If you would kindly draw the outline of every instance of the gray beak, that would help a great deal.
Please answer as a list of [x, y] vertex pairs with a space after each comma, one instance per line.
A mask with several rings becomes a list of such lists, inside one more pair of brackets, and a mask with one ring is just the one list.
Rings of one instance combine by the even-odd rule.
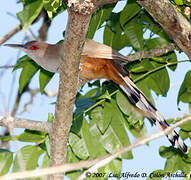
[[23, 50], [27, 48], [24, 47], [24, 45], [16, 44], [6, 44], [3, 46], [9, 46], [7, 47], [15, 48]]

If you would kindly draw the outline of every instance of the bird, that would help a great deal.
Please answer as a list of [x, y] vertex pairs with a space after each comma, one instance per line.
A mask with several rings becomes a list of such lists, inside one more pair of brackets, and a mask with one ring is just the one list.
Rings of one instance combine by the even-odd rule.
[[[131, 79], [128, 70], [124, 67], [124, 62], [127, 62], [127, 57], [123, 55], [109, 46], [103, 44], [90, 39], [86, 39], [83, 48], [80, 59], [80, 73], [79, 71], [80, 78], [88, 80], [102, 79], [102, 78], [106, 79], [111, 80], [118, 84], [130, 101], [143, 116], [151, 120], [159, 129], [164, 130], [169, 127], [169, 125], [161, 113], [157, 110], [143, 93], [142, 91], [138, 89]], [[63, 47], [63, 42], [58, 44], [49, 44], [45, 42], [41, 41], [29, 41], [23, 45], [21, 44], [4, 44], [6, 46], [19, 49], [23, 51], [38, 64], [42, 67], [48, 71], [53, 72], [60, 72], [60, 68], [62, 63]], [[188, 148], [187, 146], [175, 130], [166, 135], [173, 147], [178, 148], [184, 153], [188, 153]]]

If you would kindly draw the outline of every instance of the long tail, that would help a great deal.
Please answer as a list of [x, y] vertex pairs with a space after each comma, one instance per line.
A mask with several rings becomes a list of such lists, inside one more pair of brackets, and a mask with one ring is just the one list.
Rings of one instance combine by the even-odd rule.
[[[120, 87], [128, 97], [131, 102], [144, 114], [144, 116], [150, 119], [155, 123], [158, 128], [162, 130], [163, 130], [170, 126], [169, 125], [164, 118], [160, 113], [151, 103], [145, 96], [135, 85], [129, 78], [127, 75], [128, 75], [127, 71], [126, 69], [126, 73], [124, 67], [118, 63], [117, 64], [114, 60], [112, 63], [117, 70], [118, 75], [122, 78], [125, 83], [124, 85], [120, 85]], [[183, 141], [179, 136], [176, 131], [172, 131], [170, 134], [166, 135], [169, 140], [174, 147], [177, 148], [178, 148], [185, 153], [188, 153], [188, 149], [186, 145]]]

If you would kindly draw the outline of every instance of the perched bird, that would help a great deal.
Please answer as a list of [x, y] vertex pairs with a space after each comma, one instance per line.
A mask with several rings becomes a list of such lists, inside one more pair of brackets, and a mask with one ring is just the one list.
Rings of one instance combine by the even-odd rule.
[[[134, 104], [141, 114], [150, 119], [162, 130], [166, 129], [169, 125], [164, 118], [160, 113], [151, 103], [129, 78], [129, 73], [124, 67], [123, 62], [128, 59], [117, 51], [108, 46], [89, 39], [86, 39], [81, 56], [80, 61], [80, 77], [89, 80], [99, 79], [104, 78], [116, 82], [124, 92], [131, 102], [133, 104]], [[62, 60], [63, 43], [53, 45], [38, 41], [31, 41], [23, 45], [13, 44], [5, 44], [7, 46], [23, 50], [30, 57], [38, 64], [48, 71], [55, 72], [59, 72], [61, 66]], [[183, 141], [176, 132], [177, 131], [173, 131], [166, 136], [174, 147], [179, 149], [185, 153], [189, 150]]]

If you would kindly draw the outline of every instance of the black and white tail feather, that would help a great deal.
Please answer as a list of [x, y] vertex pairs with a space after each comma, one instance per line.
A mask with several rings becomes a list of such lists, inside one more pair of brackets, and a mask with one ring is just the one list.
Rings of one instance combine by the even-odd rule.
[[[163, 130], [170, 126], [169, 125], [164, 118], [160, 113], [151, 103], [145, 96], [135, 85], [129, 78], [128, 76], [129, 74], [125, 68], [120, 64], [116, 62], [113, 62], [114, 67], [116, 67], [118, 75], [124, 80], [126, 86], [120, 85], [120, 87], [128, 97], [131, 102], [144, 114], [144, 116], [150, 119], [155, 123], [158, 128], [162, 130]], [[169, 140], [171, 143], [175, 148], [179, 148], [182, 152], [187, 153], [188, 153], [188, 149], [184, 142], [183, 141], [179, 136], [176, 131], [172, 131], [170, 134], [166, 135]]]

